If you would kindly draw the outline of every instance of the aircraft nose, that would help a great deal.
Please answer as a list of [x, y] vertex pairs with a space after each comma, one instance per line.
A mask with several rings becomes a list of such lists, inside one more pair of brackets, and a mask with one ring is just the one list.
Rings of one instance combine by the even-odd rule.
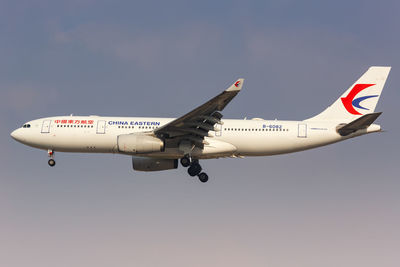
[[17, 129], [15, 130], [10, 134], [12, 138], [16, 140], [17, 141], [21, 141], [23, 140], [22, 136], [21, 129]]

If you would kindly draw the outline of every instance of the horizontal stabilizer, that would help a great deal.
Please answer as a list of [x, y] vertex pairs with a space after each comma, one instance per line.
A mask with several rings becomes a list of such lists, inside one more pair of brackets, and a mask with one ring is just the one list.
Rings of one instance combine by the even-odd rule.
[[344, 126], [340, 125], [337, 131], [341, 136], [346, 136], [357, 131], [358, 130], [364, 129], [370, 126], [382, 113], [383, 112], [379, 112], [377, 113], [372, 113], [364, 115], [361, 117], [347, 124], [343, 125]]

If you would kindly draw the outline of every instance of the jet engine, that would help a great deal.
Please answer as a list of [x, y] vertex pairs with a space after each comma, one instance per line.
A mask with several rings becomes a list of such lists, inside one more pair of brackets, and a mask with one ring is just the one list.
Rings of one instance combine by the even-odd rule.
[[118, 142], [118, 150], [123, 153], [130, 154], [139, 154], [156, 152], [160, 152], [164, 151], [164, 141], [156, 137], [140, 134], [125, 134], [120, 136], [119, 134], [117, 144]]
[[148, 158], [132, 157], [132, 161], [133, 169], [137, 171], [159, 171], [172, 169], [176, 169], [178, 166], [178, 160], [176, 159], [166, 159]]

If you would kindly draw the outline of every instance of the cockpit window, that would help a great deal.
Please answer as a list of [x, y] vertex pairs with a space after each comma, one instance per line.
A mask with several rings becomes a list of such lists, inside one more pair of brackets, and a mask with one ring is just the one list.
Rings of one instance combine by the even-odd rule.
[[21, 127], [26, 128], [30, 128], [32, 126], [29, 124], [25, 124]]

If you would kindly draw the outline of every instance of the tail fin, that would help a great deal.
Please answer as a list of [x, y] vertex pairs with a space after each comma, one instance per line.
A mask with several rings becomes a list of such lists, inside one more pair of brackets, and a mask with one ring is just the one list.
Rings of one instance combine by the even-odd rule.
[[314, 121], [321, 120], [346, 121], [352, 121], [368, 113], [374, 112], [377, 103], [380, 97], [383, 88], [390, 71], [391, 67], [376, 66], [372, 66], [338, 99], [330, 106], [319, 114], [309, 119]]

